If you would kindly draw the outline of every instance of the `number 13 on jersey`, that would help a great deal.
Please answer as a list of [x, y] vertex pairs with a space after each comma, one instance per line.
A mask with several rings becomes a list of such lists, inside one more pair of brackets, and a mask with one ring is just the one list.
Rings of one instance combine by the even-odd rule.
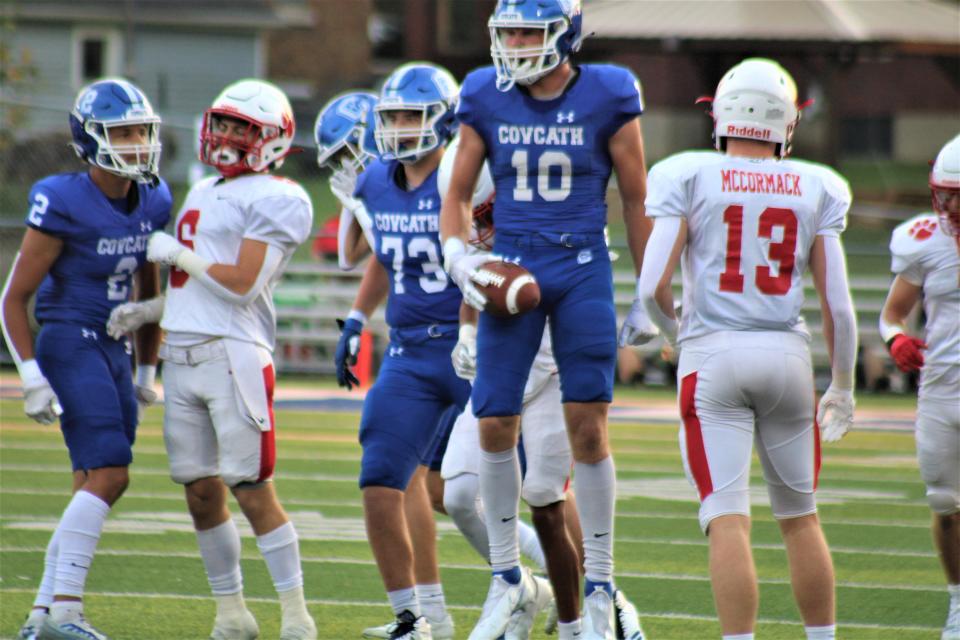
[[[759, 217], [757, 229], [747, 229], [748, 242], [758, 241], [762, 238], [773, 240], [775, 229], [782, 229], [782, 240], [769, 243], [767, 255], [769, 261], [777, 263], [777, 274], [772, 276], [772, 269], [766, 264], [756, 266], [754, 282], [757, 289], [766, 295], [784, 295], [790, 290], [794, 270], [798, 225], [797, 217], [792, 209], [774, 207], [766, 207]], [[725, 292], [740, 293], [744, 291], [745, 279], [741, 258], [744, 239], [744, 205], [730, 205], [724, 210], [723, 219], [727, 229], [725, 263], [725, 270], [719, 275], [719, 290]]]

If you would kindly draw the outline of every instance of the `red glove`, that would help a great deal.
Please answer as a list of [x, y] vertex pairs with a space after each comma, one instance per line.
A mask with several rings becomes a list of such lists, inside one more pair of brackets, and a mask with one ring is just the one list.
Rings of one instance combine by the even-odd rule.
[[890, 353], [895, 363], [900, 370], [904, 372], [909, 372], [918, 370], [924, 365], [924, 357], [920, 350], [928, 347], [922, 340], [902, 334], [897, 334], [888, 344]]

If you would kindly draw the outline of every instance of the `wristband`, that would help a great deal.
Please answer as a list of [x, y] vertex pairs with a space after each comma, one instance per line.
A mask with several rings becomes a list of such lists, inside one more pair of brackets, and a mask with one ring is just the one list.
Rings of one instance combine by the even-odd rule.
[[848, 391], [852, 391], [854, 387], [854, 373], [851, 371], [832, 371], [832, 375], [831, 386], [839, 390]]
[[463, 241], [458, 237], [454, 236], [446, 239], [443, 244], [442, 250], [444, 257], [444, 270], [449, 273], [453, 261], [461, 256], [466, 254], [466, 247]]
[[194, 277], [199, 278], [205, 273], [212, 263], [191, 250], [185, 248], [177, 257], [175, 261], [178, 268]]
[[41, 371], [37, 362], [34, 358], [20, 362], [18, 369], [24, 387], [33, 387], [37, 386], [43, 382], [45, 378]]
[[142, 364], [138, 364], [136, 371], [136, 386], [151, 389], [153, 388], [156, 374], [156, 365]]
[[465, 323], [460, 325], [458, 339], [461, 342], [476, 342], [477, 332], [477, 325]]
[[900, 334], [906, 334], [907, 332], [903, 325], [897, 323], [891, 324], [886, 323], [881, 315], [879, 323], [879, 328], [881, 337], [885, 344], [887, 344], [888, 348], [895, 337]]
[[348, 313], [347, 318], [349, 320], [354, 320], [359, 322], [363, 326], [368, 322], [368, 318], [365, 313], [357, 309], [353, 309]]

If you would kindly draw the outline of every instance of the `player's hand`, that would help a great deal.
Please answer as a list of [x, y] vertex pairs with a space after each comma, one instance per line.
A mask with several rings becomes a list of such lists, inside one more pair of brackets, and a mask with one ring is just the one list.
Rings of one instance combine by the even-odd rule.
[[360, 346], [360, 338], [364, 324], [357, 319], [349, 318], [346, 320], [336, 319], [341, 332], [335, 352], [336, 373], [339, 386], [345, 387], [349, 390], [360, 384], [358, 379], [350, 369], [351, 366], [356, 364]]
[[50, 424], [56, 421], [57, 417], [64, 413], [55, 393], [47, 380], [41, 375], [39, 379], [32, 380], [30, 383], [24, 382], [23, 392], [24, 396], [24, 409], [27, 416], [41, 424]]
[[158, 394], [151, 388], [139, 385], [135, 385], [135, 394], [138, 405], [138, 421], [141, 419], [145, 410], [157, 402]]
[[356, 207], [357, 201], [353, 196], [358, 176], [352, 165], [346, 164], [340, 169], [333, 172], [329, 180], [329, 184], [332, 192], [344, 206], [351, 210]]
[[921, 352], [922, 349], [926, 349], [927, 345], [922, 341], [916, 338], [902, 334], [896, 334], [889, 344], [889, 351], [897, 367], [902, 371], [907, 373], [918, 370], [924, 365], [924, 356]]
[[172, 236], [162, 231], [158, 231], [151, 234], [148, 241], [147, 250], [147, 260], [151, 262], [174, 266], [176, 265], [177, 259], [186, 248]]
[[113, 338], [118, 340], [126, 334], [137, 330], [144, 324], [159, 322], [163, 314], [164, 302], [163, 295], [141, 302], [134, 302], [122, 304], [113, 309], [106, 324], [107, 333]]
[[821, 398], [817, 414], [817, 419], [821, 432], [821, 441], [830, 443], [838, 441], [852, 428], [855, 403], [852, 390], [835, 389], [831, 384]]
[[459, 338], [451, 354], [452, 363], [457, 376], [464, 379], [472, 381], [476, 376], [476, 337], [477, 329], [475, 325], [471, 324], [461, 324], [459, 330]]
[[639, 298], [635, 298], [620, 330], [618, 343], [620, 347], [635, 346], [645, 344], [660, 334], [658, 328], [650, 321], [642, 302]]
[[474, 308], [481, 311], [486, 307], [487, 297], [477, 289], [476, 284], [485, 285], [490, 283], [489, 278], [478, 268], [484, 264], [494, 261], [503, 261], [501, 256], [484, 253], [467, 254], [462, 242], [458, 239], [452, 237], [444, 244], [444, 269], [451, 277], [460, 289], [465, 303]]

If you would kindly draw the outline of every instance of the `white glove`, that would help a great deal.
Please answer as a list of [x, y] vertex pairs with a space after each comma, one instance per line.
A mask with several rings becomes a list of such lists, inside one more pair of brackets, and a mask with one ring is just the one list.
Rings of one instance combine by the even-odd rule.
[[645, 344], [660, 334], [659, 330], [650, 320], [642, 302], [639, 298], [635, 298], [620, 330], [618, 343], [620, 347], [633, 346]]
[[158, 231], [151, 234], [148, 241], [147, 250], [147, 261], [173, 266], [177, 266], [177, 260], [182, 252], [188, 249], [172, 236], [162, 231]]
[[156, 403], [158, 395], [153, 389], [156, 372], [156, 365], [139, 365], [136, 370], [135, 387], [135, 394], [138, 405], [138, 421], [142, 419], [143, 413], [148, 407]]
[[479, 267], [491, 261], [502, 261], [502, 256], [484, 253], [467, 254], [465, 245], [459, 238], [453, 237], [446, 240], [443, 247], [444, 259], [444, 269], [451, 277], [460, 289], [464, 300], [468, 305], [480, 311], [484, 310], [487, 300], [486, 296], [477, 289], [476, 284], [485, 285], [489, 284], [490, 280], [484, 272], [479, 271]]
[[107, 322], [106, 327], [107, 333], [113, 338], [118, 340], [126, 334], [138, 330], [142, 325], [159, 322], [162, 317], [165, 297], [161, 295], [145, 301], [121, 304], [113, 309]]
[[457, 376], [464, 379], [472, 381], [476, 376], [476, 339], [477, 329], [475, 325], [471, 324], [461, 324], [459, 330], [459, 338], [451, 354], [452, 363]]
[[50, 384], [42, 374], [36, 361], [32, 359], [21, 363], [20, 370], [23, 383], [24, 403], [24, 410], [26, 415], [40, 424], [51, 424], [64, 412]]
[[344, 206], [352, 211], [356, 207], [357, 201], [353, 196], [358, 176], [356, 171], [351, 164], [347, 164], [333, 172], [329, 180], [329, 185], [332, 192]]
[[817, 414], [817, 419], [821, 432], [821, 441], [826, 442], [835, 442], [840, 440], [849, 430], [852, 426], [855, 403], [852, 390], [835, 389], [832, 383], [821, 398]]

